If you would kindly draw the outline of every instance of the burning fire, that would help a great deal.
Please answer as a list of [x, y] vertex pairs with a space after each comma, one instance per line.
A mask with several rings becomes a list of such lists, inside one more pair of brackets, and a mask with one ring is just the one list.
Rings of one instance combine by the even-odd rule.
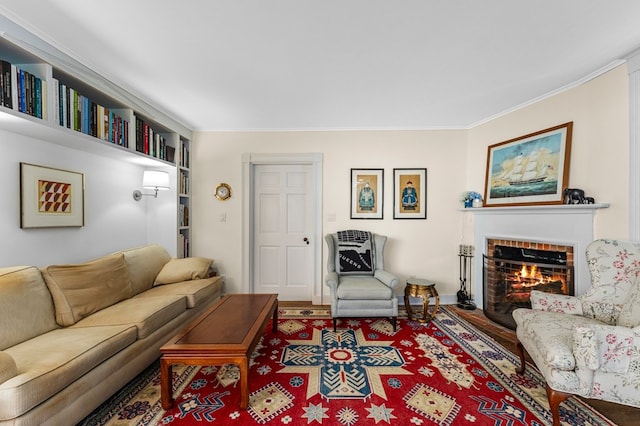
[[535, 264], [527, 268], [527, 265], [523, 264], [521, 270], [514, 273], [515, 277], [514, 281], [518, 283], [517, 287], [533, 287], [546, 284], [561, 282], [564, 284], [564, 277], [560, 275], [544, 275], [540, 272]]

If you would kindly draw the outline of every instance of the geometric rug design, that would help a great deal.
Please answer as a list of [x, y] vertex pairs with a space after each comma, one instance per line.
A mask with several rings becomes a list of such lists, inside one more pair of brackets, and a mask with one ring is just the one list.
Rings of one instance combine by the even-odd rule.
[[284, 368], [277, 370], [277, 373], [306, 374], [308, 378], [306, 396], [307, 400], [319, 393], [326, 399], [366, 399], [373, 393], [387, 400], [382, 380], [382, 375], [409, 375], [413, 374], [402, 368], [405, 363], [400, 351], [392, 346], [393, 341], [368, 340], [364, 335], [362, 329], [347, 329], [335, 331], [328, 329], [321, 330], [313, 328], [311, 340], [287, 340], [288, 344], [282, 352], [280, 363]]
[[[279, 309], [278, 331], [274, 334], [268, 324], [249, 364], [249, 406], [247, 410], [239, 410], [238, 368], [234, 365], [197, 367], [178, 365], [173, 367], [174, 407], [166, 412], [161, 408], [158, 363], [154, 364], [83, 421], [83, 425], [219, 425], [335, 425], [339, 426], [382, 425], [412, 426], [429, 425], [522, 425], [541, 426], [551, 424], [543, 378], [533, 365], [529, 365], [523, 377], [516, 373], [517, 357], [445, 307], [441, 307], [435, 319], [426, 324], [399, 318], [396, 332], [385, 319], [349, 319], [339, 322], [337, 332], [333, 332], [333, 324], [326, 309]], [[560, 405], [561, 422], [566, 425], [614, 425], [578, 398], [571, 398]]]

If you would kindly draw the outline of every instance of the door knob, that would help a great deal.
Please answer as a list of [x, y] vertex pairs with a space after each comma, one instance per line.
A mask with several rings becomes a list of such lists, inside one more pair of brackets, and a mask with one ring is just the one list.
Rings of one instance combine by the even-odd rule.
[[308, 246], [309, 244], [309, 239], [306, 237], [304, 237], [303, 240]]

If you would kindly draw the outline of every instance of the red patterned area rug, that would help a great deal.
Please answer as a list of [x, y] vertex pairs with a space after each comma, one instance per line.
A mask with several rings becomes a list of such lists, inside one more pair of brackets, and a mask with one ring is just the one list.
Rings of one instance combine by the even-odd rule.
[[[533, 368], [528, 368], [524, 378], [516, 374], [517, 357], [444, 307], [431, 323], [424, 324], [400, 318], [396, 332], [385, 319], [355, 319], [342, 321], [334, 334], [328, 310], [281, 309], [277, 333], [272, 333], [269, 324], [252, 358], [250, 370], [250, 400], [248, 410], [239, 410], [238, 368], [233, 365], [202, 367], [174, 366], [175, 407], [165, 412], [160, 405], [158, 362], [154, 364], [129, 385], [86, 419], [82, 424], [127, 425], [193, 425], [207, 423], [238, 426], [267, 424], [289, 425], [312, 424], [351, 426], [358, 425], [453, 425], [462, 424], [485, 425], [551, 425], [542, 376]], [[575, 397], [560, 405], [562, 422], [568, 425], [614, 425], [609, 421]]]

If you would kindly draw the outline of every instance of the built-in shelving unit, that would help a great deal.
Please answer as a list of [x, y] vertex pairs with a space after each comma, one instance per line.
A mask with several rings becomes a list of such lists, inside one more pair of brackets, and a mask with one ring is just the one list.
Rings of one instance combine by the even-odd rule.
[[5, 130], [74, 149], [155, 169], [175, 169], [177, 196], [177, 233], [176, 252], [179, 257], [189, 256], [190, 225], [189, 221], [190, 199], [190, 165], [191, 131], [168, 115], [89, 69], [64, 53], [26, 31], [0, 15], [0, 70], [2, 74], [0, 104], [0, 128]]
[[178, 253], [182, 253], [186, 258], [190, 252], [189, 244], [190, 242], [190, 209], [191, 205], [190, 200], [190, 184], [191, 186], [190, 175], [191, 160], [190, 153], [190, 141], [186, 139], [181, 138], [178, 144], [179, 148], [178, 167]]

